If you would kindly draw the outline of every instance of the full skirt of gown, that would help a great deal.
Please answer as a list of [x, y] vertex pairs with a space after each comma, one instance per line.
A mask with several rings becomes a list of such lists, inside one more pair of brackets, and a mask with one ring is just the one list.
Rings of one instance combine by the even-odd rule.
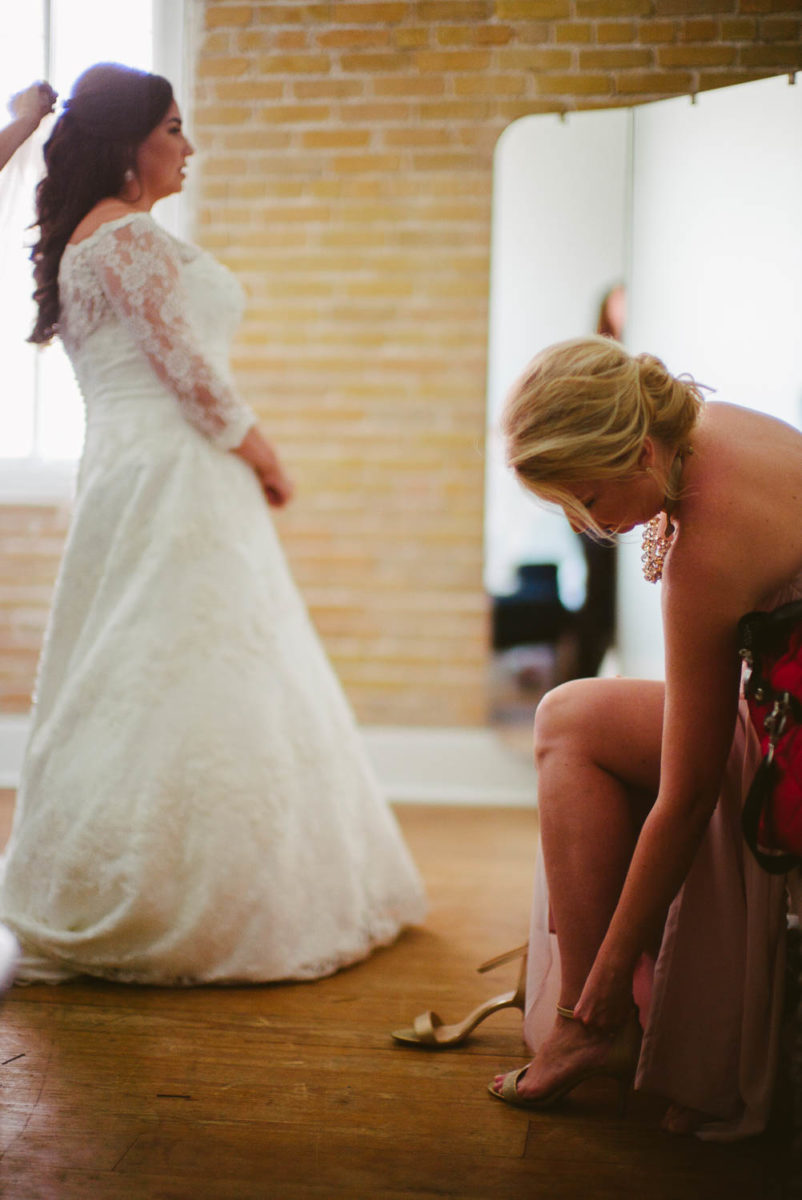
[[358, 961], [424, 915], [422, 883], [368, 763], [356, 725], [289, 573], [260, 485], [244, 462], [213, 445], [185, 421], [174, 403], [152, 405], [117, 397], [114, 404], [91, 406], [76, 501], [39, 672], [35, 710], [0, 897], [0, 916], [23, 947], [19, 979], [54, 981], [80, 973], [154, 985], [316, 978]]

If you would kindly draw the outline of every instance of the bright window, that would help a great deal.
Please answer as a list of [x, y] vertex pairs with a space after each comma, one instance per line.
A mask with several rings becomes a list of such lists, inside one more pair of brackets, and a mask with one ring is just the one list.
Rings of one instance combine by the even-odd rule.
[[[0, 360], [4, 365], [4, 395], [0, 410], [0, 501], [46, 499], [64, 492], [71, 468], [80, 453], [84, 424], [82, 403], [69, 363], [58, 340], [42, 351], [25, 342], [34, 321], [30, 248], [35, 240], [33, 193], [43, 168], [42, 149], [54, 121], [46, 118], [35, 135], [14, 156], [0, 178]], [[47, 78], [59, 93], [58, 113], [76, 78], [89, 66], [99, 61], [114, 61], [168, 75], [180, 97], [184, 5], [176, 0], [127, 0], [123, 6], [103, 0], [28, 0], [15, 6], [13, 35], [0, 39], [0, 78], [8, 97], [37, 79]]]

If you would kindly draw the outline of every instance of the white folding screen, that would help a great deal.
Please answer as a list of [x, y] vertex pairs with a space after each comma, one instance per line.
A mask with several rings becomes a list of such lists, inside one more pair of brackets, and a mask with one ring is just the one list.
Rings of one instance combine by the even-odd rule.
[[[521, 367], [542, 345], [594, 329], [597, 305], [605, 289], [625, 275], [628, 289], [627, 345], [659, 354], [675, 372], [687, 371], [716, 389], [715, 397], [767, 411], [799, 426], [802, 422], [802, 91], [785, 76], [700, 94], [693, 105], [687, 96], [633, 109], [574, 114], [563, 122], [552, 116], [524, 118], [504, 132], [497, 149], [493, 217], [489, 364], [485, 583], [492, 594], [512, 586], [517, 562], [559, 561], [575, 575], [583, 570], [577, 544], [561, 517], [543, 512], [521, 491], [504, 467], [496, 429], [504, 394]], [[660, 678], [664, 669], [658, 586], [644, 583], [640, 569], [640, 537], [636, 533], [620, 540], [617, 661], [622, 673]]]
[[[687, 371], [717, 390], [712, 398], [760, 409], [799, 426], [802, 416], [802, 88], [781, 77], [705, 93], [693, 105], [686, 97], [635, 109], [631, 249], [627, 337], [630, 349], [657, 352], [674, 372]], [[623, 673], [660, 678], [663, 666], [658, 588], [641, 580], [639, 539], [625, 539], [619, 558], [618, 655]]]
[[560, 515], [546, 512], [521, 490], [505, 469], [496, 427], [505, 395], [513, 379], [537, 350], [556, 340], [595, 330], [598, 308], [605, 291], [624, 277], [628, 181], [626, 177], [632, 114], [623, 111], [573, 114], [564, 121], [555, 116], [522, 118], [504, 132], [497, 147], [494, 176], [489, 358], [485, 583], [492, 595], [513, 589], [516, 563], [555, 561], [562, 567], [561, 590], [566, 601], [581, 600], [584, 559], [578, 542]]

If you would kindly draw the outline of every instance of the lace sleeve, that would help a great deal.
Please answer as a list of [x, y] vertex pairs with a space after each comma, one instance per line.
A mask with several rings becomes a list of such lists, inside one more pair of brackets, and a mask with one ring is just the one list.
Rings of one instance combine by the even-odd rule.
[[94, 265], [101, 285], [111, 306], [147, 357], [157, 375], [174, 393], [185, 417], [199, 432], [225, 450], [238, 446], [248, 430], [257, 421], [254, 412], [238, 398], [232, 389], [208, 361], [185, 315], [185, 300], [177, 255], [167, 236], [148, 217], [116, 226], [98, 241]]

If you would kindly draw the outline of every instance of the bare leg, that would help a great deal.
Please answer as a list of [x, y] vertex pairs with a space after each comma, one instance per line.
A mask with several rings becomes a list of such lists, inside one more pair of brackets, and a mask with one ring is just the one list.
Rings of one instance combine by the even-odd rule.
[[[535, 739], [541, 831], [551, 906], [562, 961], [561, 1004], [572, 1008], [578, 999], [620, 895], [638, 832], [658, 789], [664, 686], [656, 682], [613, 679], [575, 681], [554, 690], [541, 702], [536, 716]], [[552, 1031], [517, 1087], [522, 1096], [540, 1096], [575, 1070], [603, 1061], [609, 1050], [609, 1038], [597, 1034], [578, 1023], [557, 1017]]]
[[560, 947], [562, 967], [561, 1003], [570, 1007], [577, 1001], [617, 903], [641, 825], [657, 792], [664, 692], [660, 682], [617, 680], [582, 680], [557, 689], [543, 700], [535, 723], [535, 740], [541, 832], [551, 908]]

